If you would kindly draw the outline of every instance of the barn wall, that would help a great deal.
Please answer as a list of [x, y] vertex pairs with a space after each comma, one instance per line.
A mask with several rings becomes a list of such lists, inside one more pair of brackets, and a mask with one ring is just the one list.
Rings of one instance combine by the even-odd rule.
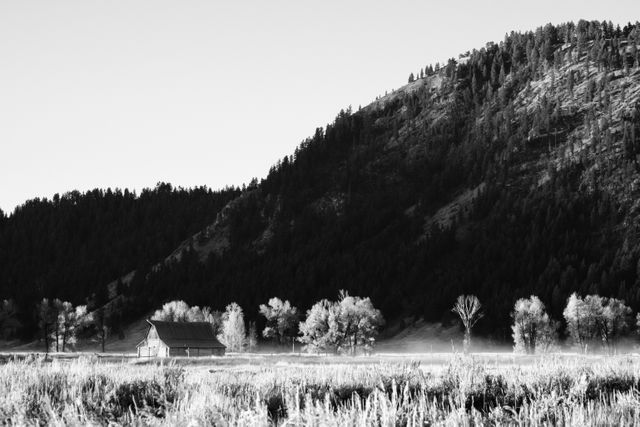
[[157, 333], [156, 329], [153, 325], [149, 330], [146, 338], [147, 344], [150, 347], [160, 347], [164, 345], [160, 340]]
[[145, 341], [146, 345], [138, 347], [138, 357], [169, 357], [168, 347], [160, 340], [156, 330], [155, 326], [151, 326], [147, 334]]
[[173, 347], [169, 349], [169, 356], [174, 357], [188, 356], [184, 348]]
[[186, 348], [177, 347], [173, 347], [169, 349], [169, 357], [188, 357], [215, 356], [222, 356], [226, 353], [224, 348], [189, 348], [188, 353]]
[[157, 357], [158, 347], [141, 346], [139, 347], [138, 348], [138, 357]]
[[164, 343], [160, 342], [157, 344], [159, 345], [143, 346], [138, 347], [138, 357], [168, 357], [168, 349]]
[[161, 343], [158, 350], [158, 357], [168, 357], [169, 355], [169, 348], [163, 343]]

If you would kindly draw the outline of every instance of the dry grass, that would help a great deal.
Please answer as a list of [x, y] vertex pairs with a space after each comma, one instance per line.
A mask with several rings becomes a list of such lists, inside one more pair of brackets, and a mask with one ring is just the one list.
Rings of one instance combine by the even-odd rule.
[[11, 361], [0, 366], [0, 423], [20, 425], [48, 424], [59, 425], [149, 424], [154, 425], [268, 425], [276, 422], [280, 425], [435, 425], [556, 424], [575, 425], [640, 424], [640, 359], [620, 357], [607, 359], [570, 359], [566, 357], [546, 357], [521, 366], [513, 363], [492, 363], [489, 358], [480, 359], [451, 356], [446, 363], [430, 364], [415, 362], [394, 363], [375, 361], [349, 364], [339, 358], [333, 363], [298, 363], [295, 358], [273, 359], [268, 364], [266, 358], [238, 359], [236, 363], [220, 364], [213, 361], [184, 366], [169, 364], [100, 363], [94, 358], [46, 361], [38, 357], [29, 357], [20, 361]]

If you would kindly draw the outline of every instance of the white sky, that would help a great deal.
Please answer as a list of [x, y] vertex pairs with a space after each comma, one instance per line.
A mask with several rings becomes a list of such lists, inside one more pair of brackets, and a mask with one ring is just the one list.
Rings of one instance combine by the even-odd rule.
[[493, 40], [500, 41], [509, 30], [529, 30], [549, 22], [557, 23], [581, 19], [607, 19], [620, 24], [640, 19], [640, 1], [543, 0], [511, 1], [376, 1], [227, 0], [0, 0], [0, 208], [7, 212], [28, 199], [74, 190], [113, 187], [140, 189], [164, 181], [183, 186], [205, 185], [214, 188], [245, 183], [253, 177], [264, 177], [270, 167], [319, 127], [331, 122], [341, 108], [366, 104], [385, 91], [405, 84], [408, 74]]

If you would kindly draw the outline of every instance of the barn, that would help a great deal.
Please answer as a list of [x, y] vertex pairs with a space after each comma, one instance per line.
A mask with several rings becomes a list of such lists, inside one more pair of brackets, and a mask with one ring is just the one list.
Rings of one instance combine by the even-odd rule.
[[218, 356], [224, 355], [226, 347], [217, 340], [211, 324], [206, 322], [172, 322], [148, 320], [149, 328], [146, 338], [137, 345], [137, 357], [163, 357], [184, 356], [188, 357], [209, 356], [213, 355]]

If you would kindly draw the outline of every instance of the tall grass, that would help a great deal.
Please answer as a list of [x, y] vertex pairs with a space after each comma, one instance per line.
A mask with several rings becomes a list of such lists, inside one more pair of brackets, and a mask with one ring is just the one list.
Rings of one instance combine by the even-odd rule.
[[0, 423], [19, 425], [103, 425], [108, 423], [146, 425], [336, 425], [491, 425], [495, 424], [568, 425], [640, 424], [640, 364], [633, 359], [617, 358], [592, 363], [548, 358], [526, 366], [500, 366], [467, 358], [454, 358], [446, 365], [425, 368], [418, 363], [326, 364], [276, 364], [268, 366], [252, 364], [223, 366], [201, 364], [185, 367], [169, 364], [100, 363], [88, 358], [66, 361], [46, 361], [40, 357], [0, 364]]

